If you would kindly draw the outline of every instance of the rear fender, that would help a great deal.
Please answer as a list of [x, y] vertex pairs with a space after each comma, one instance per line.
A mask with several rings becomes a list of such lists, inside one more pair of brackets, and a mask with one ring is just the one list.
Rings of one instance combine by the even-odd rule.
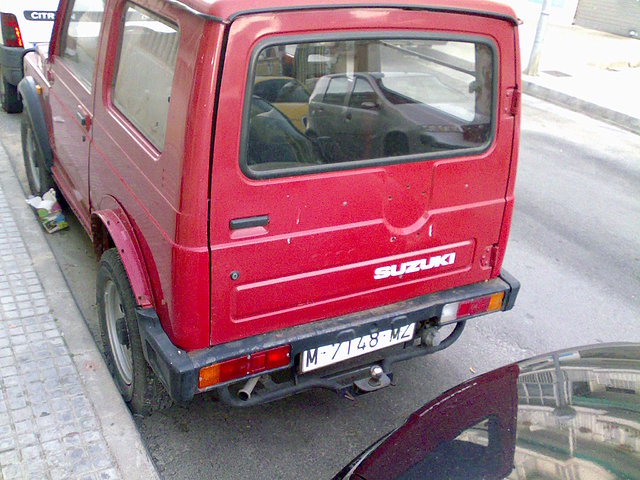
[[44, 158], [46, 167], [50, 170], [53, 162], [53, 156], [48, 136], [45, 119], [40, 101], [40, 97], [36, 91], [36, 83], [33, 77], [27, 76], [22, 79], [18, 85], [18, 91], [22, 98], [24, 115], [27, 115], [31, 126], [33, 130], [38, 147]]
[[110, 246], [109, 237], [117, 249], [131, 285], [138, 306], [144, 308], [153, 307], [153, 295], [144, 260], [132, 226], [127, 217], [121, 209], [105, 209], [93, 212], [91, 219], [92, 234], [94, 246], [98, 257]]

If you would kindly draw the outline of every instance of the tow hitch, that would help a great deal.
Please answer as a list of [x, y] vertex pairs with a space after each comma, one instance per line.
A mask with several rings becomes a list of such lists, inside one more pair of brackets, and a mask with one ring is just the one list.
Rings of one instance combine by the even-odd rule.
[[373, 365], [370, 370], [370, 377], [365, 379], [357, 380], [354, 383], [358, 390], [368, 393], [386, 387], [391, 384], [391, 379], [384, 371], [382, 367], [378, 365]]

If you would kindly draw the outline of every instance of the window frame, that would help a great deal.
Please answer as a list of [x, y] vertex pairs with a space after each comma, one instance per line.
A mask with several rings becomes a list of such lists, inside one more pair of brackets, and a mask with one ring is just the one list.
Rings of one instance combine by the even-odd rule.
[[346, 105], [350, 108], [360, 109], [362, 103], [358, 104], [354, 104], [354, 97], [358, 99], [357, 95], [361, 94], [363, 92], [356, 92], [356, 89], [359, 83], [364, 84], [370, 89], [366, 93], [372, 92], [375, 96], [375, 91], [369, 80], [361, 77], [356, 77], [354, 84], [352, 88], [349, 93], [348, 98]]
[[[125, 1], [120, 11], [120, 18], [118, 22], [118, 41], [115, 47], [113, 66], [110, 75], [109, 92], [108, 96], [110, 107], [130, 125], [135, 131], [153, 150], [157, 154], [162, 154], [166, 141], [166, 128], [169, 124], [169, 110], [167, 113], [167, 123], [165, 127], [165, 137], [163, 143], [162, 148], [158, 148], [154, 143], [136, 124], [115, 102], [116, 83], [120, 64], [124, 38], [126, 20], [126, 16], [129, 8], [134, 7], [167, 26], [175, 29], [178, 36], [178, 52], [180, 48], [181, 34], [179, 25], [173, 20], [137, 3], [130, 1]], [[172, 81], [172, 90], [176, 71], [177, 58], [174, 67]]]
[[71, 0], [68, 5], [65, 12], [65, 17], [60, 30], [59, 40], [57, 48], [56, 56], [59, 60], [73, 75], [88, 92], [92, 94], [94, 87], [94, 83], [96, 72], [96, 64], [97, 56], [100, 46], [105, 18], [104, 16], [106, 8], [106, 0], [102, 0], [103, 6], [102, 15], [100, 21], [100, 27], [98, 31], [96, 51], [96, 56], [93, 60], [93, 66], [90, 80], [83, 77], [74, 66], [70, 66], [69, 57], [65, 56], [69, 34], [71, 19], [77, 0]]
[[[480, 155], [488, 151], [496, 139], [498, 116], [498, 92], [500, 59], [497, 45], [490, 37], [472, 33], [442, 33], [429, 31], [421, 32], [404, 32], [395, 30], [370, 32], [326, 34], [292, 35], [283, 35], [262, 40], [256, 43], [251, 54], [245, 85], [238, 160], [241, 172], [248, 178], [254, 180], [265, 180], [277, 178], [393, 165]], [[478, 147], [457, 149], [440, 152], [422, 153], [318, 165], [285, 168], [262, 171], [253, 170], [247, 161], [247, 155], [251, 100], [259, 54], [267, 48], [294, 44], [348, 41], [357, 41], [359, 40], [403, 40], [454, 41], [486, 45], [492, 53], [491, 113], [490, 129], [488, 139]], [[345, 102], [349, 101], [349, 91]]]

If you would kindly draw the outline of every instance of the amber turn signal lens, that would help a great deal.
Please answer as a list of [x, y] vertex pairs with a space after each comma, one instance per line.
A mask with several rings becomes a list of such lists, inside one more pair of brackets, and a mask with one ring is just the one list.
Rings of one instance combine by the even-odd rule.
[[200, 390], [225, 382], [265, 371], [271, 370], [289, 365], [291, 354], [291, 347], [288, 345], [283, 346], [224, 361], [204, 367], [199, 371], [198, 386]]

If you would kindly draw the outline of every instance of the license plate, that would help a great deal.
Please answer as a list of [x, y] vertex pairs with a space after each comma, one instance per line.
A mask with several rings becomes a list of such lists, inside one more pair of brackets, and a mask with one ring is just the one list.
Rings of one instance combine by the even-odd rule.
[[412, 339], [415, 331], [415, 323], [379, 332], [335, 344], [327, 345], [305, 351], [302, 354], [300, 367], [300, 371], [304, 373], [388, 347], [398, 344], [406, 342]]

